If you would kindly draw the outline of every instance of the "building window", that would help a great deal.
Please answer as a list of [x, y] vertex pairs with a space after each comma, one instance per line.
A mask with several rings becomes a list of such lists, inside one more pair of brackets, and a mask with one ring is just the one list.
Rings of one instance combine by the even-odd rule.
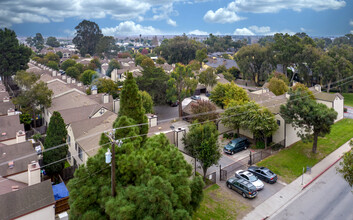
[[280, 125], [280, 120], [277, 120], [277, 123], [279, 127]]
[[71, 138], [69, 134], [67, 137], [67, 142], [70, 146], [71, 144]]
[[75, 143], [75, 148], [76, 152], [78, 149], [78, 145], [79, 144]]
[[78, 155], [81, 160], [83, 160], [83, 155], [82, 150], [79, 146], [78, 149]]

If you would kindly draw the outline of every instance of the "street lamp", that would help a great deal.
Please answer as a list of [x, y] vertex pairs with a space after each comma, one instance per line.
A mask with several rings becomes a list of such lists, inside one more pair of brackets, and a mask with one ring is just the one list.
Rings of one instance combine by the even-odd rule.
[[116, 193], [116, 187], [115, 168], [115, 144], [117, 144], [119, 148], [121, 146], [123, 142], [120, 140], [115, 140], [113, 136], [114, 133], [115, 133], [115, 129], [113, 129], [114, 132], [106, 133], [104, 134], [109, 138], [111, 145], [112, 143], [112, 149], [111, 153], [109, 147], [108, 150], [105, 154], [105, 160], [107, 164], [111, 163], [111, 183], [112, 193], [112, 197], [115, 197]]

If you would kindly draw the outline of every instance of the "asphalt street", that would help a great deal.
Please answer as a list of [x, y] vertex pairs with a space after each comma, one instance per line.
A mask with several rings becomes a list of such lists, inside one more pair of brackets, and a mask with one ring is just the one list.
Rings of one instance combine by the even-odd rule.
[[348, 112], [344, 113], [344, 117], [346, 118], [350, 118], [353, 119], [353, 107], [351, 107], [345, 106], [346, 109], [347, 107], [347, 111]]
[[338, 174], [335, 168], [339, 166], [338, 163], [329, 169], [301, 194], [297, 197], [287, 206], [276, 215], [270, 218], [276, 220], [323, 220], [321, 219], [330, 220], [353, 220], [353, 196], [352, 189], [339, 173]]

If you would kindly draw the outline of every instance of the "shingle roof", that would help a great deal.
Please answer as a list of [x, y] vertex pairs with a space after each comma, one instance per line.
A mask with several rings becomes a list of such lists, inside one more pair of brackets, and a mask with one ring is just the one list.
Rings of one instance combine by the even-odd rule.
[[19, 188], [17, 189], [21, 189], [24, 188], [28, 186], [27, 184], [23, 183], [13, 180], [5, 178], [0, 177], [0, 195], [5, 194], [11, 192], [12, 192], [12, 187], [15, 186]]
[[52, 99], [52, 105], [49, 109], [50, 112], [57, 111], [65, 109], [73, 108], [91, 105], [96, 104], [96, 102], [91, 99], [86, 96], [88, 95], [84, 95], [76, 91], [74, 91], [67, 94], [60, 96], [56, 98]]
[[[0, 141], [8, 140], [9, 139], [16, 138], [16, 132], [18, 132], [20, 130], [24, 131], [24, 125], [22, 124], [20, 124], [19, 115], [12, 115], [10, 116], [1, 116], [0, 119]], [[7, 133], [4, 135], [2, 135], [2, 133]]]
[[271, 92], [266, 92], [261, 94], [257, 94], [249, 92], [248, 93], [249, 98], [258, 104], [262, 106], [266, 107], [274, 114], [278, 114], [280, 111], [280, 107], [282, 104], [286, 104], [287, 100], [286, 96], [284, 95], [277, 96], [275, 95]]
[[12, 192], [0, 195], [0, 219], [4, 220], [13, 219], [29, 213], [55, 203], [51, 184], [50, 180], [49, 180]]
[[332, 94], [333, 93], [319, 92], [314, 92], [314, 95], [315, 99], [323, 100], [326, 101], [333, 102], [337, 96], [341, 99], [343, 99], [343, 96], [342, 95], [338, 93]]
[[9, 113], [7, 112], [10, 108], [15, 109], [15, 105], [11, 102], [1, 102], [3, 100], [0, 100], [0, 117], [2, 115], [6, 115]]
[[[101, 135], [101, 133], [110, 129], [112, 129], [114, 121], [116, 120], [117, 116], [116, 114], [107, 112], [107, 116], [106, 117], [102, 116], [97, 118], [94, 118], [87, 120], [86, 119], [84, 123], [78, 123], [74, 125], [73, 129], [78, 129], [77, 125], [82, 127], [82, 124], [85, 124], [90, 121], [94, 120], [94, 122], [89, 123], [90, 125], [89, 127], [83, 128], [79, 131], [74, 131], [76, 139], [78, 143], [82, 148], [89, 156], [93, 156], [97, 153], [99, 148], [98, 148]], [[100, 118], [102, 120], [97, 120]], [[96, 125], [91, 125], [91, 124], [95, 124]], [[77, 137], [76, 134], [77, 134], [79, 135]], [[79, 139], [78, 141], [77, 139], [78, 137]]]
[[[27, 171], [28, 165], [29, 164], [33, 161], [38, 161], [38, 157], [33, 147], [31, 142], [28, 141], [11, 145], [0, 146], [0, 164], [4, 164], [0, 166], [0, 176], [6, 177], [7, 176], [25, 171]], [[9, 168], [7, 163], [5, 163], [9, 161], [14, 161], [14, 165], [12, 169]], [[22, 159], [17, 159], [21, 157], [25, 157]]]
[[59, 112], [64, 120], [65, 124], [69, 124], [76, 121], [79, 121], [87, 119], [95, 112], [102, 107], [98, 104], [92, 104], [94, 105], [83, 106], [74, 108], [64, 109], [59, 111]]

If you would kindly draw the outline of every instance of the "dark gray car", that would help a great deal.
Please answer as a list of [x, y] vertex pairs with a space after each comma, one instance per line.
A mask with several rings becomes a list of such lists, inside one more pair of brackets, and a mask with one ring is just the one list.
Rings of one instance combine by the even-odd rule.
[[250, 182], [244, 179], [236, 178], [235, 177], [227, 180], [227, 187], [230, 189], [232, 189], [240, 194], [245, 198], [255, 198], [257, 194], [257, 191], [255, 186]]

